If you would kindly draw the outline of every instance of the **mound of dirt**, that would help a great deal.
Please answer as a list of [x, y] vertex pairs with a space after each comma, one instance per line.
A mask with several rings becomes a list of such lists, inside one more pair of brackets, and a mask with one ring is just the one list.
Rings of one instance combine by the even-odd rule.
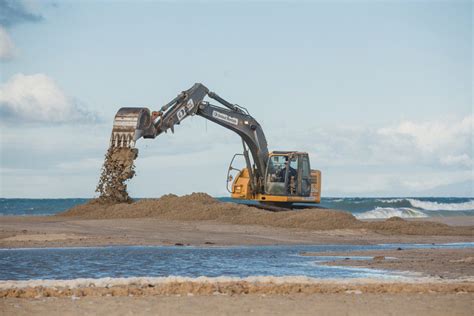
[[303, 210], [296, 212], [292, 211], [275, 213], [240, 204], [221, 202], [204, 193], [195, 193], [181, 197], [171, 194], [165, 195], [158, 199], [145, 199], [129, 204], [125, 203], [115, 204], [105, 204], [100, 201], [93, 200], [85, 204], [74, 207], [58, 215], [65, 216], [75, 216], [93, 219], [154, 217], [170, 220], [197, 221], [202, 220], [213, 220], [227, 223], [249, 225], [259, 225], [290, 228], [325, 229], [349, 228], [358, 222], [350, 213], [325, 210]]
[[100, 200], [93, 200], [85, 204], [77, 206], [59, 214], [59, 216], [71, 216], [92, 219], [135, 218], [151, 217], [168, 220], [191, 221], [198, 221], [209, 220], [225, 223], [245, 225], [258, 225], [274, 227], [317, 230], [352, 229], [366, 229], [384, 234], [435, 235], [465, 235], [470, 236], [474, 234], [474, 227], [452, 227], [444, 224], [428, 222], [412, 222], [401, 220], [390, 220], [374, 222], [361, 222], [349, 213], [341, 211], [322, 209], [308, 209], [295, 211], [271, 212], [240, 204], [221, 202], [204, 193], [195, 193], [179, 197], [172, 194], [165, 195], [158, 199], [145, 199], [131, 203], [105, 203]]
[[415, 235], [464, 235], [469, 236], [474, 234], [474, 227], [453, 227], [445, 224], [426, 221], [415, 222], [402, 220], [391, 220], [390, 218], [384, 221], [370, 222], [364, 223], [367, 228], [378, 233], [390, 235], [396, 234]]
[[131, 203], [132, 201], [127, 192], [127, 185], [124, 183], [135, 175], [134, 166], [134, 161], [138, 155], [138, 150], [130, 148], [122, 148], [110, 147], [106, 154], [100, 178], [96, 190], [100, 195], [96, 202], [105, 203], [122, 203], [124, 202]]

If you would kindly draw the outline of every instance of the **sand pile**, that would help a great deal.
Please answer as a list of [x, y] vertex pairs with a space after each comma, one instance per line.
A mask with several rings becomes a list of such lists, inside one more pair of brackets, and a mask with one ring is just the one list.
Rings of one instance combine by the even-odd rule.
[[204, 193], [195, 193], [181, 197], [171, 194], [165, 195], [158, 199], [147, 199], [128, 204], [127, 203], [103, 205], [93, 200], [88, 203], [74, 207], [58, 215], [65, 216], [76, 216], [93, 219], [155, 217], [163, 219], [191, 221], [202, 220], [213, 220], [227, 223], [249, 225], [259, 225], [290, 228], [301, 228], [323, 230], [354, 227], [359, 221], [349, 213], [326, 210], [303, 210], [296, 212], [292, 211], [275, 213], [239, 204], [221, 202]]
[[100, 178], [96, 190], [100, 195], [96, 202], [97, 203], [113, 203], [132, 202], [132, 201], [127, 192], [127, 185], [124, 183], [135, 175], [134, 166], [134, 161], [137, 157], [138, 153], [138, 149], [126, 148], [122, 148], [110, 147], [106, 154]]
[[417, 235], [455, 235], [474, 236], [474, 227], [464, 226], [466, 227], [455, 227], [444, 224], [427, 221], [419, 221], [415, 222], [411, 221], [407, 221], [398, 217], [393, 217], [384, 221], [364, 222], [365, 226], [369, 229], [378, 233], [390, 235], [394, 234]]
[[444, 224], [428, 222], [411, 222], [400, 219], [393, 219], [377, 222], [365, 222], [357, 220], [354, 216], [347, 212], [323, 209], [308, 209], [295, 211], [277, 212], [271, 212], [239, 204], [221, 202], [204, 193], [195, 193], [180, 197], [170, 194], [157, 199], [145, 199], [133, 203], [105, 204], [93, 200], [85, 204], [77, 206], [59, 214], [61, 216], [73, 216], [92, 219], [133, 218], [153, 217], [168, 220], [197, 221], [208, 220], [231, 224], [250, 225], [259, 225], [273, 227], [315, 230], [354, 229], [364, 229], [390, 235], [395, 234], [424, 235], [457, 235], [472, 236], [474, 232], [474, 227], [452, 227]]

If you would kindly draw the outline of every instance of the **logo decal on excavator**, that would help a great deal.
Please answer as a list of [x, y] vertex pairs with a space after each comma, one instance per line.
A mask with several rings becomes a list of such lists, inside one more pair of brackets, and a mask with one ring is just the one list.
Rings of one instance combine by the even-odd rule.
[[185, 108], [181, 108], [177, 113], [177, 117], [180, 122], [184, 116], [186, 115], [186, 111]]
[[186, 106], [188, 110], [192, 109], [194, 107], [194, 103], [192, 99], [188, 99], [190, 100], [188, 101]]
[[[177, 113], [177, 117], [180, 122], [186, 115], [186, 111], [187, 112], [185, 108], [181, 108]], [[187, 103], [186, 102], [186, 107], [189, 111], [190, 110], [194, 107], [194, 103], [192, 99], [189, 99]]]
[[212, 113], [212, 115], [213, 117], [222, 121], [225, 121], [234, 125], [238, 125], [238, 119], [230, 116], [226, 114], [218, 112], [214, 110]]

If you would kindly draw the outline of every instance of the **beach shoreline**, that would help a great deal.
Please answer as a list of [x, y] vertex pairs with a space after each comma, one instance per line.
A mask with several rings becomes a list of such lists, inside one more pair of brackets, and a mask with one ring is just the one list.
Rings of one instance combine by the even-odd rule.
[[[377, 279], [361, 281], [344, 279], [336, 280], [320, 280], [309, 284], [305, 282], [262, 283], [258, 284], [237, 279], [219, 283], [180, 281], [161, 286], [155, 283], [141, 283], [136, 280], [127, 284], [113, 284], [113, 279], [108, 279], [109, 284], [86, 284], [72, 288], [42, 281], [0, 281], [0, 308], [7, 314], [23, 315], [96, 314], [133, 314], [138, 315], [154, 313], [166, 314], [211, 315], [233, 314], [284, 315], [290, 314], [311, 315], [317, 312], [335, 315], [345, 315], [354, 311], [360, 314], [371, 313], [397, 315], [415, 314], [420, 315], [469, 315], [474, 297], [474, 273], [468, 258], [473, 257], [473, 248], [456, 249], [412, 249], [339, 253], [339, 255], [394, 256], [402, 260], [398, 266], [369, 265], [381, 263], [371, 260], [356, 262], [337, 261], [333, 264], [361, 266], [365, 263], [372, 268], [411, 272], [413, 277], [390, 281]], [[384, 233], [368, 229], [336, 229], [320, 230], [226, 223], [216, 220], [173, 220], [153, 217], [131, 218], [92, 219], [70, 216], [2, 216], [0, 223], [0, 249], [115, 246], [180, 246], [209, 247], [253, 245], [286, 245], [337, 244], [363, 245], [386, 244], [437, 244], [474, 242], [474, 236], [463, 233], [474, 223], [474, 217], [435, 219], [440, 223], [462, 228], [463, 235], [420, 235], [400, 234], [389, 231]], [[449, 275], [440, 269], [450, 260], [456, 262]], [[428, 260], [431, 265], [423, 265], [413, 258]]]

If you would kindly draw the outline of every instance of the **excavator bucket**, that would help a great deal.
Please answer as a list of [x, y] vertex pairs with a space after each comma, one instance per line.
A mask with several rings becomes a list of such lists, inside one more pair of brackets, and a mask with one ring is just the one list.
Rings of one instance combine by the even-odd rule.
[[143, 136], [152, 125], [152, 121], [149, 108], [121, 108], [115, 116], [110, 143], [110, 147], [123, 147], [134, 148], [136, 141]]

